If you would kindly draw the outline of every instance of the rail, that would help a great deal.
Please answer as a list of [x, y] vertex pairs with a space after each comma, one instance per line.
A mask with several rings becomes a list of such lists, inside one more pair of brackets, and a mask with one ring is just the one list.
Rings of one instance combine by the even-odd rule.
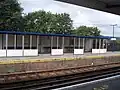
[[1, 74], [0, 77], [0, 83], [9, 83], [14, 82], [25, 81], [38, 79], [42, 79], [52, 77], [67, 75], [78, 73], [88, 72], [92, 71], [101, 70], [114, 67], [119, 67], [120, 65], [120, 63], [106, 63], [108, 64], [97, 65], [93, 66], [95, 65], [90, 65], [82, 67], [74, 67], [68, 68], [62, 69], [64, 68], [50, 70], [36, 71], [34, 71], [20, 72], [5, 74]]
[[95, 80], [108, 77], [120, 74], [120, 68], [119, 68], [120, 66], [116, 66], [114, 67], [109, 67], [109, 68], [90, 71], [85, 72], [81, 73], [74, 73], [67, 75], [53, 77], [42, 79], [31, 80], [25, 81], [8, 83], [4, 83], [0, 84], [0, 86], [1, 90], [27, 90], [25, 89], [29, 90], [27, 89], [32, 90], [47, 90], [61, 87], [75, 84], [86, 82], [93, 80]]

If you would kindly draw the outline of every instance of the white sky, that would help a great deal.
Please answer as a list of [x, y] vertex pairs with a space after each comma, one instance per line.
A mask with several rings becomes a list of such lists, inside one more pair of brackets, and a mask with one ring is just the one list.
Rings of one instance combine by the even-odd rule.
[[59, 2], [52, 0], [19, 0], [21, 4], [21, 5], [24, 9], [24, 13], [26, 13], [40, 10], [51, 11], [53, 13], [65, 13], [63, 12], [69, 13], [71, 18], [72, 18], [74, 24], [74, 28], [75, 27], [82, 25], [97, 26], [98, 26], [101, 31], [102, 35], [104, 35], [111, 36], [112, 34], [112, 27], [109, 25], [114, 24], [118, 24], [118, 27], [115, 28], [115, 36], [116, 36], [120, 37], [120, 16], [111, 14], [109, 13], [104, 12], [91, 9], [82, 7], [80, 6], [73, 5], [60, 2]]

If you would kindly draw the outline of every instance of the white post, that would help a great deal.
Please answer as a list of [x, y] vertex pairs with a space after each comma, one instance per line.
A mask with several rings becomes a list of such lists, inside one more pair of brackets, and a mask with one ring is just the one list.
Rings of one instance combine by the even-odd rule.
[[93, 39], [90, 39], [91, 48], [93, 48]]
[[32, 49], [32, 35], [30, 35], [30, 49]]
[[62, 48], [64, 52], [64, 37], [63, 35], [62, 42]]
[[15, 33], [14, 38], [14, 49], [16, 49], [16, 39], [17, 35]]
[[107, 48], [107, 38], [106, 40], [106, 50]]
[[6, 56], [7, 58], [7, 54], [8, 44], [8, 34], [6, 34]]
[[99, 49], [101, 49], [101, 39], [99, 39]]
[[104, 40], [103, 38], [102, 49], [104, 49]]
[[51, 49], [52, 51], [53, 43], [53, 36], [51, 36]]
[[74, 50], [75, 48], [75, 42], [76, 38], [74, 36]]
[[98, 45], [97, 40], [96, 38], [96, 42], [95, 45], [96, 43], [95, 47], [97, 50], [97, 43]]
[[37, 36], [37, 49], [39, 49], [39, 36]]
[[83, 40], [83, 48], [84, 50], [85, 39], [84, 37]]
[[79, 40], [79, 45], [78, 46], [80, 50], [80, 38], [78, 38]]
[[3, 39], [4, 35], [2, 33], [2, 49], [4, 49], [3, 45], [4, 37]]
[[24, 35], [22, 35], [22, 53], [24, 57]]
[[59, 46], [59, 37], [57, 37], [57, 50]]

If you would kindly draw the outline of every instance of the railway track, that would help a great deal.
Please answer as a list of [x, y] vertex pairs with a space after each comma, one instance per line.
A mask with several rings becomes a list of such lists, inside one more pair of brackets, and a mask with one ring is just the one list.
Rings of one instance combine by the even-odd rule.
[[[83, 82], [87, 81], [101, 78], [110, 76], [120, 74], [120, 63], [110, 63], [112, 64], [108, 64], [93, 66], [80, 67], [74, 68], [64, 69], [64, 70], [62, 69], [50, 71], [50, 69], [47, 73], [47, 71], [45, 72], [44, 70], [44, 73], [48, 74], [46, 75], [51, 75], [52, 72], [53, 75], [52, 77], [48, 76], [47, 78], [45, 77], [40, 77], [40, 74], [38, 77], [38, 72], [33, 72], [25, 73], [19, 74], [22, 75], [24, 74], [30, 75], [28, 74], [33, 75], [33, 73], [36, 74], [34, 75], [38, 78], [30, 79], [32, 80], [28, 79], [24, 80], [26, 81], [20, 80], [17, 82], [11, 81], [13, 82], [9, 82], [5, 83], [7, 82], [0, 83], [0, 89], [3, 90], [22, 90], [20, 89], [25, 90], [42, 90], [56, 88], [68, 85], [70, 85]], [[5, 77], [9, 76], [8, 77], [6, 80], [10, 77], [9, 75], [5, 74], [6, 76], [2, 75], [0, 76]], [[10, 74], [13, 78], [13, 75], [19, 75], [18, 73], [13, 73], [15, 74]], [[39, 70], [39, 74], [42, 73], [43, 74], [42, 70], [41, 72]], [[16, 80], [18, 77], [14, 76]], [[55, 74], [53, 74], [54, 71]]]

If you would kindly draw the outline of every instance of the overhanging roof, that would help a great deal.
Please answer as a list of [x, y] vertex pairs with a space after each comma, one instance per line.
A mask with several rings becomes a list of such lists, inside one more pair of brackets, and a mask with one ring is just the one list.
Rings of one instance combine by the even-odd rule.
[[60, 1], [73, 4], [81, 6], [90, 8], [103, 11], [111, 13], [120, 15], [120, 0], [57, 0], [55, 1]]
[[[82, 38], [86, 38], [97, 39], [95, 38], [102, 39], [111, 39], [113, 37], [107, 36], [77, 36], [69, 34], [46, 34], [33, 32], [20, 32], [6, 31], [0, 31], [0, 34], [10, 34], [23, 35], [34, 35], [47, 36], [58, 36], [63, 37], [61, 36], [67, 37], [71, 37]], [[117, 37], [116, 36], [116, 38], [117, 38]]]

